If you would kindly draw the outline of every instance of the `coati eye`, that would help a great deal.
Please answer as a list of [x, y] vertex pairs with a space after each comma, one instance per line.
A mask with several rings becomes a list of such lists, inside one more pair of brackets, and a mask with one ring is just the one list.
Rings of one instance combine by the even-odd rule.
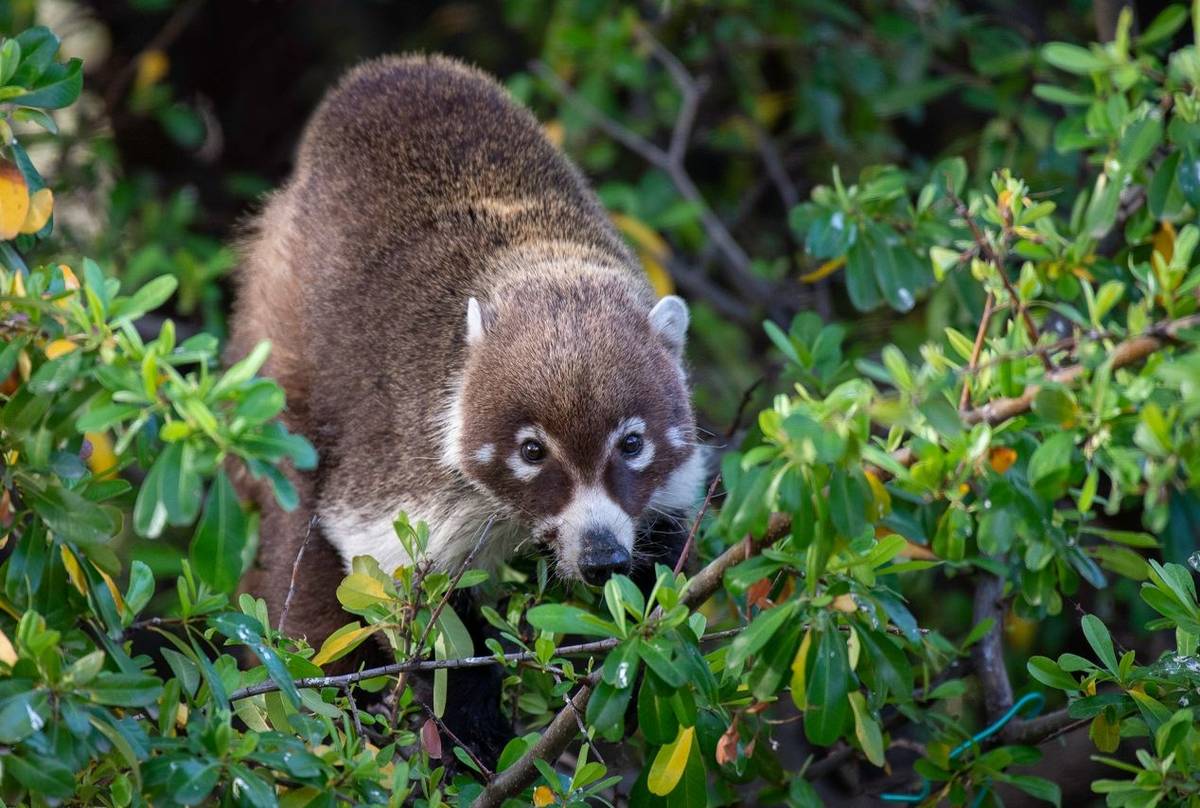
[[642, 434], [636, 433], [630, 433], [623, 438], [620, 445], [621, 452], [628, 457], [633, 457], [637, 455], [642, 451], [644, 443]]
[[539, 464], [544, 460], [546, 452], [542, 443], [533, 439], [528, 439], [521, 444], [520, 451], [521, 457], [526, 462], [532, 464]]

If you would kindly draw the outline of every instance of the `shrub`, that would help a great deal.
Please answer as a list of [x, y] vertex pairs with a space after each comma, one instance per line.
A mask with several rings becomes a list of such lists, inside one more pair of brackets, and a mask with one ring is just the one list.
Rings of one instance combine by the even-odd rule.
[[[277, 384], [256, 376], [269, 348], [220, 373], [215, 338], [205, 333], [178, 342], [170, 319], [149, 339], [134, 324], [177, 289], [171, 274], [126, 292], [93, 261], [26, 267], [23, 256], [54, 252], [53, 199], [20, 141], [7, 133], [0, 173], [1, 336], [4, 552], [0, 624], [0, 796], [15, 802], [94, 805], [581, 804], [609, 799], [624, 775], [630, 804], [819, 804], [834, 770], [854, 766], [869, 790], [892, 801], [997, 804], [1002, 786], [1060, 804], [1060, 784], [1021, 770], [1041, 757], [1039, 745], [1082, 725], [1113, 777], [1091, 784], [1112, 805], [1195, 804], [1200, 792], [1200, 735], [1194, 715], [1200, 611], [1184, 541], [1163, 546], [1173, 509], [1200, 487], [1200, 269], [1196, 269], [1200, 194], [1200, 57], [1194, 43], [1171, 49], [1200, 11], [1171, 6], [1134, 37], [1128, 12], [1107, 44], [1051, 43], [1015, 62], [1038, 99], [1064, 110], [1052, 137], [1060, 158], [1074, 161], [1073, 184], [1040, 185], [1003, 166], [979, 181], [961, 156], [925, 166], [866, 166], [851, 183], [838, 171], [788, 212], [792, 233], [817, 268], [806, 280], [837, 279], [857, 310], [925, 308], [931, 327], [916, 347], [851, 358], [842, 347], [848, 328], [808, 313], [763, 325], [787, 381], [722, 465], [695, 526], [696, 573], [661, 568], [649, 596], [619, 575], [597, 592], [549, 581], [545, 563], [498, 581], [479, 569], [432, 572], [423, 561], [392, 572], [359, 558], [337, 592], [349, 621], [318, 649], [285, 634], [259, 600], [230, 594], [255, 547], [255, 517], [239, 505], [227, 475], [242, 472], [267, 480], [285, 507], [297, 496], [282, 469], [315, 464], [313, 449], [274, 420], [285, 404]], [[1150, 629], [1172, 648], [1152, 659], [1120, 648], [1103, 620], [1088, 613], [1077, 622], [1088, 653], [1022, 658], [1029, 691], [1017, 699], [1004, 657], [1003, 622], [1054, 618], [1082, 591], [1138, 586]], [[438, 733], [449, 667], [503, 666], [506, 700], [528, 731], [505, 748], [495, 772]], [[54, 127], [50, 115], [80, 93], [80, 64], [58, 61], [55, 35], [36, 27], [0, 44], [3, 120]], [[172, 589], [122, 549], [130, 533], [149, 538], [194, 525], [189, 557]], [[686, 149], [693, 78], [637, 19], [626, 15], [609, 33], [638, 40], [684, 97], [673, 125]], [[936, 609], [911, 611], [907, 594], [963, 584], [974, 593], [972, 625], [948, 631]], [[448, 599], [462, 587], [483, 587], [496, 605], [483, 613], [504, 639], [476, 649]], [[387, 667], [332, 678], [321, 667], [382, 636], [397, 656]], [[681, 154], [635, 133], [624, 141], [667, 172], [690, 200]], [[606, 109], [581, 106], [571, 87], [540, 70], [548, 88], [611, 131]], [[421, 560], [428, 529], [399, 515], [396, 539]], [[675, 239], [727, 237], [711, 209]], [[416, 702], [407, 674], [435, 669], [431, 705]], [[628, 772], [604, 762], [610, 742], [625, 742], [638, 765]], [[359, 710], [354, 694], [388, 690], [381, 709]], [[149, 633], [160, 640], [158, 668], [135, 641]], [[240, 645], [257, 661], [240, 670], [232, 651]]]

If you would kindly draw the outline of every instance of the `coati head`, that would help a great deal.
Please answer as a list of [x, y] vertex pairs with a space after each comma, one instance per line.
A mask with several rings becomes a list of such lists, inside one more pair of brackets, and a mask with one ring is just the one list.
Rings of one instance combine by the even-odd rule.
[[656, 513], [679, 516], [693, 505], [703, 471], [682, 357], [689, 316], [685, 302], [668, 295], [650, 309], [626, 279], [613, 271], [509, 285], [487, 300], [470, 299], [465, 310], [466, 361], [448, 450], [462, 473], [537, 539], [553, 549], [557, 573], [593, 584], [603, 583], [612, 573], [628, 573], [639, 552], [635, 545], [639, 523]]

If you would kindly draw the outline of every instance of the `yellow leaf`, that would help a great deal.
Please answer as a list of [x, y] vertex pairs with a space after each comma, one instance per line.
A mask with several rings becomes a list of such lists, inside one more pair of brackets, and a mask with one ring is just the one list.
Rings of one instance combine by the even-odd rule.
[[543, 126], [543, 131], [547, 139], [556, 147], [562, 148], [564, 141], [564, 128], [562, 124], [559, 120], [553, 120], [546, 122]]
[[832, 609], [846, 613], [852, 613], [857, 611], [858, 607], [851, 595], [847, 594], [842, 594], [835, 597], [831, 605]]
[[669, 273], [663, 265], [648, 253], [642, 252], [639, 256], [652, 287], [660, 298], [674, 293], [675, 289], [673, 281]]
[[813, 283], [827, 277], [840, 268], [846, 263], [846, 257], [843, 256], [827, 261], [819, 266], [816, 270], [800, 276], [799, 280], [808, 283]]
[[1004, 628], [1010, 646], [1019, 651], [1026, 651], [1031, 647], [1036, 636], [1038, 626], [1037, 622], [1019, 616], [1010, 610], [1005, 617]]
[[1162, 221], [1158, 230], [1154, 234], [1152, 240], [1153, 252], [1160, 255], [1164, 264], [1169, 264], [1173, 257], [1174, 247], [1176, 240], [1176, 232], [1172, 223], [1168, 221]]
[[781, 114], [786, 110], [789, 97], [788, 91], [763, 92], [753, 98], [753, 107], [756, 120], [765, 127], [770, 128], [778, 119]]
[[366, 608], [376, 603], [385, 602], [390, 599], [381, 582], [371, 576], [361, 573], [354, 573], [344, 579], [337, 589], [336, 594], [340, 602], [348, 608], [355, 609]]
[[0, 661], [10, 667], [16, 664], [18, 656], [10, 640], [4, 632], [0, 629]]
[[59, 264], [58, 267], [62, 275], [64, 283], [64, 287], [69, 290], [77, 290], [82, 287], [77, 277], [69, 266], [65, 264]]
[[665, 261], [670, 255], [670, 248], [666, 241], [653, 229], [634, 217], [620, 213], [614, 213], [610, 216], [618, 229], [641, 251], [649, 253], [660, 261]]
[[22, 297], [26, 296], [26, 291], [23, 279], [23, 274], [19, 271], [14, 271], [10, 293], [13, 297]]
[[324, 642], [316, 655], [310, 660], [313, 664], [322, 665], [339, 659], [376, 631], [379, 626], [361, 626], [356, 622], [342, 627], [329, 636]]
[[87, 592], [87, 586], [85, 577], [78, 561], [70, 550], [65, 546], [60, 546], [60, 553], [64, 566], [72, 583], [81, 594], [86, 596]]
[[695, 731], [695, 727], [681, 727], [676, 739], [659, 750], [652, 764], [648, 775], [647, 786], [650, 793], [660, 796], [665, 796], [675, 789], [683, 775], [691, 749]]
[[1110, 722], [1107, 718], [1105, 711], [1101, 711], [1094, 718], [1089, 729], [1089, 735], [1099, 751], [1110, 754], [1117, 750], [1120, 740], [1120, 724], [1116, 722]]
[[1009, 447], [994, 447], [989, 452], [989, 462], [994, 471], [998, 474], [1004, 474], [1015, 462], [1018, 456], [1016, 451]]
[[1006, 189], [998, 194], [997, 204], [1000, 210], [1005, 210], [1010, 207], [1013, 194], [1011, 191]]
[[889, 492], [874, 472], [867, 470], [865, 474], [873, 499], [871, 510], [871, 515], [874, 520], [879, 520], [891, 512], [891, 500]]
[[85, 432], [85, 439], [91, 444], [91, 452], [87, 459], [87, 466], [98, 479], [111, 479], [116, 475], [117, 459], [112, 440], [107, 432]]
[[53, 210], [54, 201], [52, 191], [48, 188], [42, 188], [30, 196], [28, 211], [18, 230], [23, 234], [33, 234], [41, 230], [49, 220]]
[[104, 580], [115, 603], [119, 611], [124, 612], [127, 608], [121, 593], [113, 579], [103, 570], [96, 566], [96, 570]]
[[20, 232], [20, 228], [26, 218], [30, 205], [30, 198], [25, 180], [19, 169], [11, 162], [0, 162], [0, 240], [11, 240]]
[[532, 803], [537, 808], [544, 808], [556, 804], [556, 798], [552, 790], [545, 785], [541, 785], [534, 790]]
[[806, 694], [806, 670], [807, 658], [812, 638], [812, 631], [810, 628], [805, 634], [798, 651], [792, 663], [791, 668], [793, 674], [790, 683], [790, 688], [793, 701], [798, 709], [803, 710], [807, 709]]
[[144, 51], [138, 58], [135, 82], [135, 88], [140, 90], [156, 84], [166, 76], [169, 70], [169, 60], [164, 51], [157, 49]]
[[45, 354], [47, 358], [52, 360], [70, 353], [77, 349], [77, 345], [69, 340], [63, 339], [58, 339], [49, 343], [45, 349]]

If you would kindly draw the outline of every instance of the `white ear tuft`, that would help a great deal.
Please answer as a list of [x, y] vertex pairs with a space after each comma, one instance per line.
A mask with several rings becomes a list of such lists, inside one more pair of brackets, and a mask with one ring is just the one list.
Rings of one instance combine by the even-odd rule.
[[472, 345], [476, 344], [482, 340], [484, 333], [483, 315], [481, 307], [477, 299], [472, 297], [468, 300], [467, 309], [467, 327], [466, 338], [468, 345]]
[[682, 354], [689, 322], [689, 311], [687, 305], [683, 299], [675, 295], [668, 295], [660, 300], [653, 308], [649, 314], [649, 320], [653, 329], [664, 337], [677, 353]]

